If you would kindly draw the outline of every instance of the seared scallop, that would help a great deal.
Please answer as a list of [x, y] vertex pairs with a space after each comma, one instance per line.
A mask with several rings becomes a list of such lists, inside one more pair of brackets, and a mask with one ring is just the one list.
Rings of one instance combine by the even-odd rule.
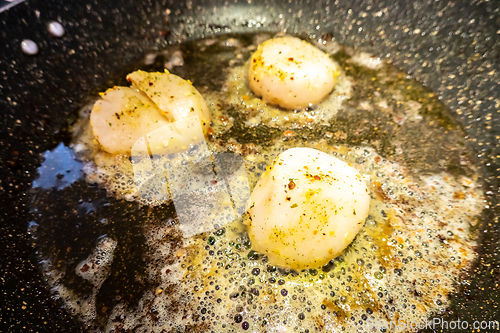
[[165, 73], [155, 72], [151, 73], [142, 71], [136, 71], [127, 75], [127, 80], [131, 81], [133, 85], [146, 94], [171, 121], [177, 121], [185, 119], [192, 116], [198, 116], [205, 135], [209, 127], [211, 118], [210, 112], [203, 98], [200, 94], [194, 87], [189, 80], [185, 80], [178, 76], [171, 74], [166, 70]]
[[325, 53], [307, 42], [295, 37], [286, 36], [270, 39], [261, 44], [251, 58], [248, 76], [250, 87], [256, 95], [261, 96], [265, 102], [275, 104], [287, 109], [296, 109], [313, 105], [322, 101], [333, 89], [339, 74], [338, 65]]
[[256, 251], [267, 255], [271, 264], [294, 269], [315, 268], [323, 265], [342, 252], [352, 241], [363, 225], [369, 209], [370, 197], [363, 177], [352, 167], [335, 157], [314, 149], [306, 148], [292, 148], [280, 154], [257, 183], [251, 195], [247, 221], [249, 236], [253, 247]]
[[149, 133], [165, 125], [168, 125], [170, 122], [147, 96], [143, 93], [134, 88], [124, 87], [115, 87], [100, 95], [102, 98], [95, 103], [90, 116], [90, 120], [93, 132], [101, 146], [106, 152], [113, 154], [129, 154], [135, 142]]
[[149, 153], [171, 153], [187, 149], [191, 146], [202, 141], [210, 125], [211, 116], [203, 98], [190, 82], [168, 72], [162, 73], [150, 73], [142, 71], [137, 71], [128, 75], [127, 79], [132, 82], [133, 87], [116, 87], [107, 91], [101, 95], [102, 99], [96, 102], [92, 111], [90, 119], [93, 132], [101, 146], [106, 152], [113, 154], [123, 154], [146, 153], [146, 147]]

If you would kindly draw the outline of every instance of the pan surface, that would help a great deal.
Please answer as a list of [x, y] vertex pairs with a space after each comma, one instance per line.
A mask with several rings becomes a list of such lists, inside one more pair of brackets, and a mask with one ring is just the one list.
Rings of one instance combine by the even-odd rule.
[[[500, 78], [500, 14], [494, 3], [481, 1], [469, 4], [417, 1], [410, 4], [404, 1], [373, 3], [369, 1], [297, 2], [233, 1], [225, 3], [206, 1], [179, 3], [172, 1], [122, 1], [118, 4], [94, 2], [29, 1], [0, 14], [1, 38], [0, 62], [1, 190], [1, 243], [6, 247], [0, 263], [3, 302], [0, 321], [4, 331], [82, 331], [81, 325], [68, 315], [59, 300], [53, 298], [37, 266], [31, 238], [27, 230], [30, 220], [28, 191], [37, 174], [41, 154], [67, 139], [63, 129], [93, 94], [115, 84], [119, 74], [149, 51], [160, 49], [170, 43], [219, 34], [261, 31], [285, 31], [315, 38], [328, 31], [339, 43], [385, 57], [435, 92], [466, 131], [468, 142], [477, 153], [479, 171], [484, 177], [486, 197], [477, 259], [470, 276], [453, 300], [451, 309], [445, 316], [452, 320], [499, 320], [500, 255], [498, 226], [500, 185], [499, 179], [500, 91], [496, 85]], [[38, 46], [38, 54], [30, 56], [21, 51], [21, 42], [25, 39], [33, 40]], [[61, 22], [66, 32], [61, 38], [47, 31], [47, 24], [53, 21]]]

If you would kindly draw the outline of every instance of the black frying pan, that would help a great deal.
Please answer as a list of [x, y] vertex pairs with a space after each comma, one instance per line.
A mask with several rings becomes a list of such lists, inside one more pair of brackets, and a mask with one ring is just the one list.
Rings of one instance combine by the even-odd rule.
[[[499, 244], [500, 150], [500, 87], [500, 13], [495, 2], [371, 1], [220, 1], [128, 1], [115, 2], [89, 1], [27, 1], [0, 14], [0, 147], [1, 243], [4, 249], [0, 264], [1, 303], [0, 332], [76, 332], [84, 330], [62, 307], [60, 301], [54, 300], [34, 262], [34, 249], [27, 231], [29, 221], [27, 192], [36, 176], [36, 169], [40, 164], [40, 153], [67, 139], [63, 130], [89, 96], [114, 84], [118, 74], [148, 51], [181, 40], [218, 34], [257, 31], [287, 31], [313, 37], [325, 32], [331, 33], [340, 43], [387, 57], [398, 67], [406, 71], [439, 95], [440, 99], [452, 110], [452, 115], [466, 129], [468, 142], [476, 150], [487, 193], [477, 260], [470, 274], [470, 282], [462, 285], [446, 315], [449, 320], [499, 320], [500, 248]], [[32, 39], [40, 47], [37, 55], [29, 56], [21, 51], [20, 44], [23, 39]], [[58, 39], [47, 32], [46, 25], [53, 20], [61, 22], [67, 33]], [[167, 21], [165, 14], [167, 7], [173, 13]]]

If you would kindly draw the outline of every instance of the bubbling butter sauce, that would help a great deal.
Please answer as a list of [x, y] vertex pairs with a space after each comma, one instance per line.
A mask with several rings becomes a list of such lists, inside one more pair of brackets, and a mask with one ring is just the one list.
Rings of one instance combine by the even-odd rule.
[[[73, 127], [72, 148], [82, 163], [85, 179], [56, 190], [34, 189], [32, 233], [42, 269], [55, 296], [62, 300], [66, 308], [90, 329], [97, 332], [133, 331], [138, 332], [315, 332], [346, 331], [373, 332], [369, 322], [419, 322], [434, 314], [444, 313], [449, 305], [449, 295], [466, 274], [474, 258], [479, 217], [483, 207], [483, 193], [479, 176], [470, 160], [461, 129], [446, 115], [446, 110], [432, 94], [406, 75], [375, 58], [338, 45], [327, 35], [315, 43], [340, 63], [341, 73], [335, 90], [319, 105], [302, 110], [288, 111], [264, 103], [252, 94], [245, 82], [246, 61], [259, 43], [272, 35], [259, 34], [221, 37], [190, 42], [147, 55], [139, 67], [144, 70], [159, 70], [164, 67], [192, 82], [206, 100], [214, 119], [207, 146], [212, 154], [235, 154], [244, 160], [249, 189], [253, 189], [260, 176], [281, 152], [292, 147], [314, 148], [342, 159], [358, 170], [366, 180], [371, 196], [369, 214], [361, 231], [344, 252], [324, 266], [297, 271], [272, 266], [263, 255], [253, 251], [243, 223], [246, 216], [238, 214], [213, 229], [187, 237], [170, 199], [141, 193], [135, 186], [133, 164], [128, 156], [112, 156], [100, 150], [92, 135], [88, 120], [89, 107], [83, 108], [79, 120]], [[212, 212], [207, 209], [193, 213], [194, 220]], [[217, 75], [205, 68], [226, 68]], [[396, 327], [390, 332], [403, 332], [407, 330]], [[192, 200], [205, 200], [202, 194]]]

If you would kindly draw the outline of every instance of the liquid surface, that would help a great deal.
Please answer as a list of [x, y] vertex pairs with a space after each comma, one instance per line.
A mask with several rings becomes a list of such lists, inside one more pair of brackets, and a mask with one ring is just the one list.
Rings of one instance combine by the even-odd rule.
[[[221, 36], [221, 38], [189, 42], [147, 56], [135, 68], [149, 71], [167, 68], [173, 73], [191, 81], [206, 100], [215, 121], [207, 146], [211, 154], [233, 154], [244, 159], [249, 189], [253, 188], [261, 174], [280, 152], [292, 147], [310, 147], [332, 154], [356, 167], [365, 178], [371, 195], [370, 211], [364, 227], [344, 253], [323, 267], [298, 272], [270, 267], [265, 257], [252, 250], [243, 222], [246, 217], [233, 201], [236, 214], [213, 229], [188, 237], [170, 199], [142, 195], [135, 186], [132, 161], [127, 157], [115, 157], [99, 150], [89, 130], [88, 108], [83, 108], [79, 120], [74, 126], [71, 154], [59, 147], [52, 153], [46, 153], [37, 184], [56, 184], [51, 190], [44, 185], [33, 189], [32, 221], [29, 231], [33, 234], [41, 266], [56, 297], [62, 298], [67, 309], [94, 331], [103, 332], [126, 330], [141, 332], [260, 332], [369, 331], [366, 321], [422, 320], [435, 313], [444, 312], [449, 302], [448, 297], [473, 260], [477, 226], [483, 199], [481, 185], [464, 143], [464, 135], [432, 93], [404, 74], [368, 55], [356, 53], [331, 41], [317, 43], [342, 66], [337, 88], [325, 101], [310, 109], [287, 111], [261, 102], [245, 84], [246, 63], [256, 46], [271, 35]], [[51, 156], [71, 159], [76, 155], [85, 176], [75, 181], [74, 169], [69, 177], [50, 160]], [[228, 168], [229, 177], [238, 171]], [[212, 212], [198, 211], [199, 216]]]

